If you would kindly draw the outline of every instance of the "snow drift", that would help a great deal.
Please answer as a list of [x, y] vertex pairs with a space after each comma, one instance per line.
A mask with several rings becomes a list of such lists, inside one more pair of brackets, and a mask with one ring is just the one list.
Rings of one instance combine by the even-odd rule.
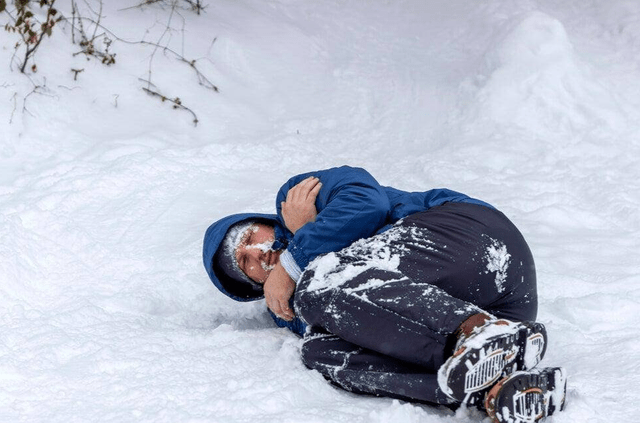
[[[131, 9], [132, 1], [105, 1], [103, 24], [121, 39], [113, 42], [118, 62], [108, 68], [79, 54], [69, 42], [70, 28], [61, 24], [36, 55], [39, 72], [28, 77], [8, 69], [15, 41], [8, 32], [1, 36], [0, 143], [0, 421], [66, 422], [103, 421], [312, 422], [475, 422], [485, 417], [468, 409], [457, 412], [385, 399], [356, 396], [334, 388], [298, 361], [299, 339], [273, 326], [262, 302], [239, 305], [216, 292], [200, 265], [201, 238], [208, 224], [226, 214], [246, 211], [273, 212], [276, 189], [293, 174], [343, 164], [366, 167], [382, 184], [412, 191], [444, 186], [493, 203], [513, 219], [530, 243], [538, 268], [541, 320], [550, 331], [550, 347], [542, 365], [565, 366], [570, 376], [567, 410], [553, 422], [632, 422], [640, 411], [632, 388], [640, 384], [640, 263], [637, 252], [640, 248], [640, 3], [625, 1], [600, 2], [532, 0], [367, 2], [215, 1], [199, 16], [179, 8], [173, 15], [158, 5]], [[149, 46], [121, 41], [161, 41], [195, 62], [220, 91], [203, 88], [188, 65]], [[200, 120], [142, 92], [151, 67], [154, 85], [193, 110]], [[72, 69], [84, 68], [75, 81]]]

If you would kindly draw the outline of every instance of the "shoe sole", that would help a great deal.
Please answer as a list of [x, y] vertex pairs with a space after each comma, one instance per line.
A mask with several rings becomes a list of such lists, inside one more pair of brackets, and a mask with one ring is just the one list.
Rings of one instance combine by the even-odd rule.
[[517, 371], [494, 386], [487, 395], [485, 401], [485, 409], [494, 423], [533, 423], [564, 409], [566, 394], [566, 387], [567, 379], [565, 370], [561, 368], [546, 368], [536, 372]]
[[504, 324], [495, 323], [470, 336], [462, 345], [440, 368], [438, 372], [438, 382], [441, 390], [454, 401], [464, 402], [472, 396], [477, 397], [487, 391], [499, 379], [519, 370], [524, 370], [532, 368], [542, 359], [546, 351], [546, 329], [542, 323], [517, 323], [505, 321]]

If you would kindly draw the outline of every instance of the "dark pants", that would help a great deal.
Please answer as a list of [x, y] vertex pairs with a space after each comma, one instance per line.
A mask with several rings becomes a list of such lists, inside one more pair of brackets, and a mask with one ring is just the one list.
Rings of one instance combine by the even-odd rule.
[[341, 387], [350, 391], [432, 403], [446, 404], [450, 402], [438, 388], [436, 371], [451, 354], [455, 339], [454, 333], [463, 321], [473, 314], [484, 312], [512, 320], [535, 320], [537, 309], [536, 279], [533, 258], [525, 240], [515, 226], [499, 211], [484, 206], [462, 203], [448, 203], [407, 217], [384, 233], [359, 241], [336, 253], [330, 253], [316, 260], [307, 268], [297, 286], [295, 297], [296, 312], [312, 327], [305, 336], [302, 354], [304, 363]]

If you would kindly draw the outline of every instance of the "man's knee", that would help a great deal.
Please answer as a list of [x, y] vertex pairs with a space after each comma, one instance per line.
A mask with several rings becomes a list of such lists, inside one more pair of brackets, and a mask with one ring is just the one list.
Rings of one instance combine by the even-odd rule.
[[537, 301], [537, 296], [532, 295], [527, 298], [505, 303], [487, 310], [498, 317], [514, 321], [535, 321], [537, 317], [538, 304]]
[[344, 365], [345, 357], [358, 351], [360, 347], [343, 340], [336, 335], [328, 334], [319, 334], [308, 336], [303, 343], [301, 350], [301, 358], [306, 367], [320, 371], [324, 373], [330, 368], [336, 368]]
[[304, 365], [309, 368], [315, 369], [318, 362], [318, 357], [317, 357], [319, 349], [318, 340], [316, 339], [309, 339], [304, 342], [301, 349], [301, 359]]

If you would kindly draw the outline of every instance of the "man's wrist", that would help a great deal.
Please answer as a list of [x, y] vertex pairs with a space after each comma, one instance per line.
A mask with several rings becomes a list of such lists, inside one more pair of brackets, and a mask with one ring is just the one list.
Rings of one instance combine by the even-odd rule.
[[282, 252], [280, 256], [280, 262], [282, 266], [289, 276], [296, 283], [300, 278], [302, 271], [295, 261], [288, 249]]

